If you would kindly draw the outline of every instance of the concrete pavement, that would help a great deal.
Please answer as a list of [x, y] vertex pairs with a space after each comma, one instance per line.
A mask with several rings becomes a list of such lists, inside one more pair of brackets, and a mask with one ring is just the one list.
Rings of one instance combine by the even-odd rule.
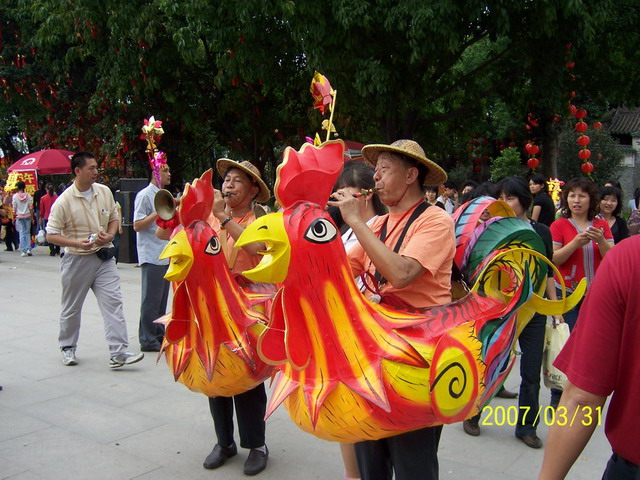
[[[95, 299], [90, 292], [85, 304], [81, 334], [77, 352], [79, 366], [63, 367], [57, 343], [60, 290], [58, 257], [49, 257], [47, 248], [37, 247], [33, 257], [22, 258], [19, 253], [0, 251], [0, 381], [4, 388], [0, 395], [0, 479], [141, 479], [166, 480], [189, 479], [241, 479], [247, 452], [243, 451], [218, 470], [204, 470], [201, 463], [216, 442], [205, 396], [193, 393], [174, 381], [163, 359], [156, 364], [155, 354], [148, 354], [141, 363], [115, 370], [108, 369], [108, 351], [104, 338], [102, 322]], [[442, 479], [535, 479], [545, 450], [532, 450], [515, 438], [512, 426], [482, 426], [482, 435], [476, 438], [465, 435], [460, 424], [445, 426], [440, 447], [440, 475]], [[343, 475], [338, 446], [300, 431], [289, 419], [284, 408], [279, 408], [267, 421], [267, 441], [270, 451], [269, 465], [258, 479], [341, 479]], [[138, 352], [137, 328], [140, 291], [140, 271], [132, 265], [119, 264], [131, 349]], [[572, 470], [569, 479], [600, 478], [611, 451], [600, 426], [589, 445]], [[517, 391], [520, 377], [515, 369], [506, 383], [507, 388]], [[496, 399], [492, 406], [517, 407], [517, 401]], [[548, 406], [548, 390], [542, 386], [540, 400]], [[537, 433], [545, 441], [548, 427], [541, 424]]]

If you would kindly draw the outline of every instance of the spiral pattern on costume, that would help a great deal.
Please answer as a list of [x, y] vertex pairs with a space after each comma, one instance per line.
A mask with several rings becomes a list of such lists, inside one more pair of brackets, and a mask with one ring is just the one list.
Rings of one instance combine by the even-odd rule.
[[[449, 394], [452, 398], [456, 399], [460, 398], [467, 384], [467, 374], [463, 366], [460, 363], [456, 362], [455, 363], [449, 364], [436, 378], [432, 387], [435, 388], [441, 379], [446, 375], [450, 378], [449, 383]], [[451, 369], [458, 368], [462, 376], [462, 381], [453, 373], [451, 377], [451, 375], [447, 375]], [[459, 387], [459, 391], [454, 388]]]
[[[430, 385], [432, 406], [435, 414], [443, 423], [450, 423], [465, 419], [474, 407], [478, 394], [479, 375], [475, 360], [471, 352], [474, 351], [473, 338], [459, 336], [462, 338], [443, 337], [436, 348], [431, 366]], [[468, 341], [470, 345], [465, 345]]]

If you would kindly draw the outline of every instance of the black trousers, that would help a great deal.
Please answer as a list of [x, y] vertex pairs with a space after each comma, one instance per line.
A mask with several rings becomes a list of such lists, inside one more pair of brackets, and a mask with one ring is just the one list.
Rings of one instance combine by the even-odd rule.
[[633, 464], [614, 453], [607, 464], [602, 480], [640, 480], [640, 470], [639, 466]]
[[230, 397], [221, 397], [209, 398], [210, 409], [214, 423], [218, 444], [222, 446], [227, 447], [234, 443], [234, 430], [233, 415], [235, 406], [241, 447], [246, 449], [257, 448], [265, 445], [265, 422], [264, 417], [266, 412], [267, 398], [264, 384], [260, 384], [253, 389], [241, 394]]
[[439, 480], [439, 467], [437, 453], [443, 426], [425, 428], [375, 441], [360, 442], [355, 444], [356, 455], [362, 480], [391, 480], [395, 471], [395, 480]]
[[[518, 420], [515, 431], [516, 436], [536, 435], [536, 426], [533, 421], [538, 417], [540, 384], [545, 332], [546, 316], [535, 314], [519, 336], [518, 340], [522, 353], [520, 364], [521, 383], [519, 392], [519, 408]], [[521, 407], [531, 407], [528, 411]]]
[[12, 221], [11, 221], [6, 224], [1, 224], [6, 227], [5, 245], [7, 251], [11, 251], [19, 249], [19, 243], [16, 237], [16, 231], [15, 226]]

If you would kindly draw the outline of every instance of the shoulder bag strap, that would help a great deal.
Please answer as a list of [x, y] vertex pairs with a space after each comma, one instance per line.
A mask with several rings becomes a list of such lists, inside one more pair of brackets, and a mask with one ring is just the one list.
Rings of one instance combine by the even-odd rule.
[[[410, 226], [430, 205], [426, 202], [422, 202], [415, 208], [404, 227], [393, 250], [397, 254], [401, 246]], [[379, 286], [380, 285], [384, 285], [388, 281], [376, 269], [375, 278]], [[387, 231], [387, 222], [385, 222], [380, 232], [380, 241], [385, 242]]]

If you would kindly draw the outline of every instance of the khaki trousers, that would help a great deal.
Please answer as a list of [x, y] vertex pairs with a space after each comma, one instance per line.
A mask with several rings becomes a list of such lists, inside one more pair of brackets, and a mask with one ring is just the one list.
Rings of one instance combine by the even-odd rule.
[[122, 297], [120, 287], [120, 279], [114, 258], [104, 262], [98, 258], [96, 254], [84, 255], [77, 255], [66, 253], [61, 262], [62, 304], [59, 339], [60, 347], [76, 347], [78, 341], [81, 322], [81, 312], [83, 303], [90, 288], [95, 294], [104, 322], [105, 336], [111, 355], [127, 350], [128, 344], [127, 328], [123, 312]]

